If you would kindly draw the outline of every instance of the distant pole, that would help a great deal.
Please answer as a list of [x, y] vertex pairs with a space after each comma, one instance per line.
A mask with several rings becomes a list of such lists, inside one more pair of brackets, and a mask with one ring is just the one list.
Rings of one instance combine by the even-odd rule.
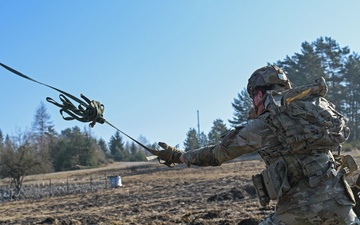
[[197, 110], [197, 114], [198, 128], [198, 136], [200, 139], [200, 123], [199, 114], [199, 110]]

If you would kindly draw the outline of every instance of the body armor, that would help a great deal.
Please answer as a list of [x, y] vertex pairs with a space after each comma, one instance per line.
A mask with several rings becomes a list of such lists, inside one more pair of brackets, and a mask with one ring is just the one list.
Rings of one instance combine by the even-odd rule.
[[[327, 92], [327, 88], [324, 78], [319, 78], [313, 83], [281, 92], [272, 90], [267, 92], [264, 103], [265, 107], [263, 114], [259, 116], [270, 128], [277, 136], [282, 145], [272, 150], [270, 149], [258, 150], [268, 167], [260, 174], [254, 176], [253, 180], [259, 196], [261, 205], [265, 205], [271, 200], [278, 200], [285, 193], [298, 184], [300, 180], [306, 181], [307, 185], [311, 187], [317, 187], [323, 180], [332, 179], [338, 183], [342, 174], [338, 174], [338, 170], [342, 163], [335, 160], [332, 152], [336, 151], [340, 154], [341, 144], [349, 137], [349, 130], [345, 125], [345, 120], [343, 116], [335, 110], [334, 106], [324, 98]], [[357, 165], [352, 167], [352, 172], [357, 169]], [[352, 193], [348, 192], [351, 199], [353, 199]], [[324, 195], [324, 199], [332, 197]], [[337, 157], [341, 161], [342, 157]]]

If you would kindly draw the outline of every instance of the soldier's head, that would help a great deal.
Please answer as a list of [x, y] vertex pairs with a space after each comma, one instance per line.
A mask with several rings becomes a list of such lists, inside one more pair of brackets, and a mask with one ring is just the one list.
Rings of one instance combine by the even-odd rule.
[[247, 91], [249, 95], [253, 100], [254, 107], [257, 114], [261, 113], [262, 109], [262, 103], [263, 97], [267, 90], [274, 90], [281, 91], [291, 89], [291, 84], [283, 70], [276, 66], [265, 66], [254, 71], [250, 78], [249, 78], [247, 87]]

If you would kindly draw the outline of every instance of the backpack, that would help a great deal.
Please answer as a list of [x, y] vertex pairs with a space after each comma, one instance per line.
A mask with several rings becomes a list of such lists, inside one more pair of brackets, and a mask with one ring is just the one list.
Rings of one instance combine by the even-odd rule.
[[341, 145], [349, 136], [350, 130], [345, 124], [346, 120], [339, 112], [335, 110], [335, 106], [324, 98], [327, 93], [327, 86], [324, 78], [320, 77], [312, 83], [281, 92], [272, 90], [267, 92], [268, 97], [265, 99], [264, 105], [269, 114], [265, 121], [278, 137], [283, 146], [283, 149], [289, 151], [294, 154], [306, 154], [331, 150], [335, 150], [340, 151]]

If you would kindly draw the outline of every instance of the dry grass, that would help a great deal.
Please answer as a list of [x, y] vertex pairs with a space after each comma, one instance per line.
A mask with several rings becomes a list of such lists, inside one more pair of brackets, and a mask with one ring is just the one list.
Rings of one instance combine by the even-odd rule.
[[[118, 163], [99, 169], [84, 170], [33, 176], [28, 177], [27, 182], [37, 182], [48, 179], [57, 180], [66, 179], [70, 177], [86, 177], [92, 174], [114, 174], [121, 175], [123, 186], [118, 188], [106, 189], [95, 192], [89, 192], [85, 194], [76, 194], [37, 200], [16, 201], [0, 204], [0, 224], [115, 224], [221, 224], [236, 224], [246, 219], [253, 218], [248, 224], [255, 224], [254, 220], [259, 221], [273, 210], [273, 204], [268, 208], [264, 209], [260, 208], [252, 186], [251, 176], [261, 171], [264, 167], [264, 163], [257, 159], [253, 160], [239, 161], [227, 163], [219, 167], [194, 167], [188, 168], [183, 165], [179, 165], [174, 168], [170, 168], [154, 163], [127, 164]], [[360, 154], [355, 154], [358, 161]]]

